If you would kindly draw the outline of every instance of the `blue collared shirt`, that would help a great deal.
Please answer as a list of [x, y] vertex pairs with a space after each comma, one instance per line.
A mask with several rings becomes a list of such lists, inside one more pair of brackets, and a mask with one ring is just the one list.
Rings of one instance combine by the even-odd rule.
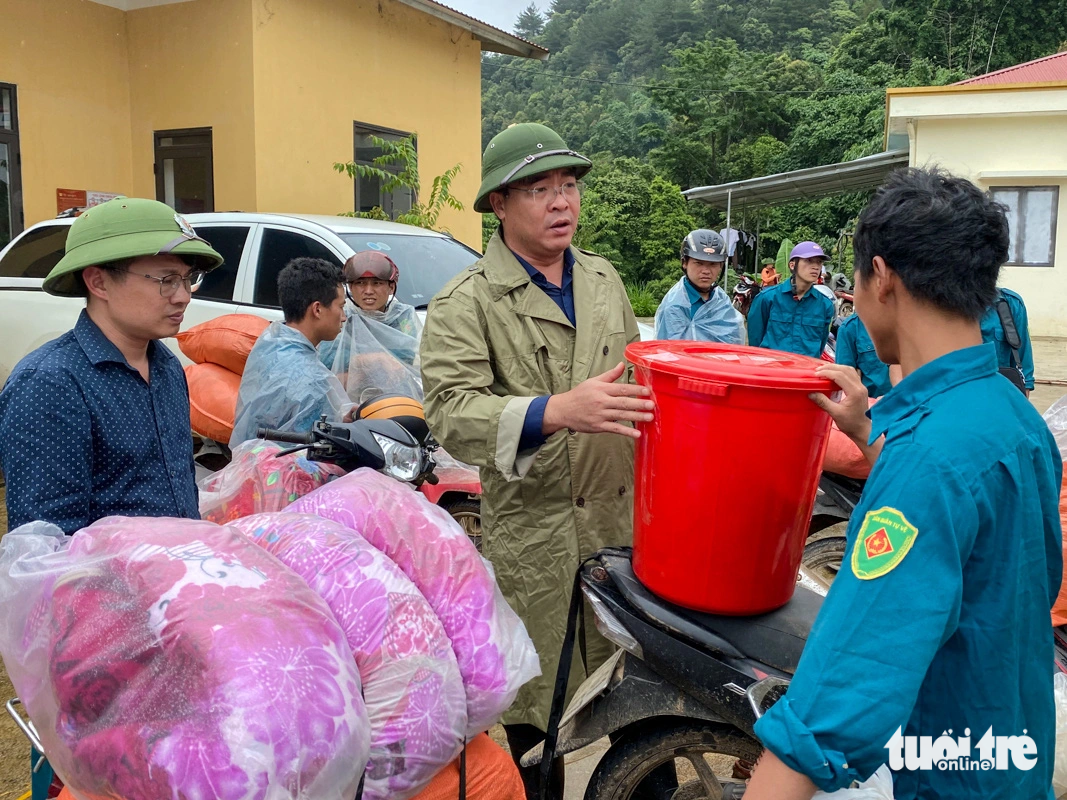
[[[523, 267], [529, 275], [533, 284], [541, 289], [561, 310], [573, 326], [577, 327], [573, 288], [573, 275], [574, 257], [569, 249], [564, 252], [563, 274], [561, 285], [557, 286], [546, 279], [544, 275], [519, 255], [512, 252], [516, 259]], [[518, 447], [519, 452], [527, 451], [543, 445], [546, 439], [542, 431], [544, 414], [549, 396], [536, 397], [527, 410]]]
[[1021, 370], [1026, 388], [1034, 389], [1034, 364], [1026, 308], [1020, 295], [1008, 289], [998, 289], [998, 300], [1002, 297], [1007, 301], [1013, 320], [1021, 341], [1019, 349], [1019, 358], [1017, 363], [1012, 350], [1006, 340], [1003, 326], [995, 303], [986, 312], [980, 321], [983, 341], [994, 343], [997, 353], [998, 363], [1001, 368], [1016, 367]]
[[1058, 506], [1062, 467], [1058, 448], [1046, 424], [1020, 392], [999, 376], [992, 345], [982, 345], [949, 353], [909, 375], [871, 409], [872, 441], [884, 434], [885, 443], [849, 524], [845, 559], [816, 620], [788, 693], [754, 727], [763, 744], [793, 769], [810, 777], [822, 790], [831, 791], [868, 776], [891, 757], [886, 745], [900, 727], [904, 736], [938, 737], [951, 729], [953, 741], [969, 729], [973, 759], [978, 760], [978, 743], [991, 726], [996, 737], [1031, 736], [1037, 746], [1037, 765], [1025, 772], [1008, 761], [1007, 770], [963, 771], [900, 769], [893, 774], [896, 800], [1012, 797], [1019, 800], [1049, 800], [1055, 741], [1050, 609], [1059, 589], [1062, 570], [1062, 544]]
[[748, 315], [748, 339], [750, 345], [774, 349], [819, 358], [828, 340], [829, 328], [834, 316], [834, 306], [832, 301], [813, 286], [802, 298], [795, 298], [795, 278], [785, 283], [763, 289], [754, 299]]
[[25, 356], [16, 366], [0, 394], [0, 462], [6, 478], [9, 528], [36, 520], [51, 522], [70, 534], [109, 515], [200, 518], [194, 468], [187, 383], [179, 360], [158, 340], [148, 344], [149, 380], [148, 384], [83, 310], [74, 329]]
[[865, 327], [859, 317], [853, 313], [840, 325], [837, 335], [835, 354], [836, 363], [854, 367], [860, 372], [861, 379], [871, 398], [877, 398], [887, 394], [891, 387], [888, 366], [878, 358], [874, 345]]

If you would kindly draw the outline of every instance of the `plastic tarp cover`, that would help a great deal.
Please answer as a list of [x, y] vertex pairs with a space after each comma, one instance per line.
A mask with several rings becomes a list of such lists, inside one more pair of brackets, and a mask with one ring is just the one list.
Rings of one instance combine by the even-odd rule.
[[229, 443], [231, 448], [256, 438], [256, 428], [264, 427], [293, 432], [307, 432], [323, 414], [332, 422], [340, 422], [353, 405], [337, 377], [320, 362], [316, 350], [303, 334], [279, 322], [273, 322], [259, 338], [246, 363], [239, 390], [233, 432]]
[[5, 536], [0, 544], [0, 651], [12, 682], [41, 738], [49, 761], [76, 798], [275, 800], [351, 800], [369, 755], [369, 728], [356, 664], [343, 632], [326, 605], [294, 572], [235, 530], [202, 521], [112, 517], [97, 522], [68, 539], [50, 524], [30, 523]]
[[421, 327], [414, 308], [394, 300], [384, 312], [367, 312], [357, 308], [350, 301], [346, 306], [347, 320], [341, 333], [335, 340], [319, 344], [319, 359], [337, 376], [353, 403], [359, 403], [383, 394], [396, 394], [421, 400], [423, 393], [418, 366], [418, 350]]
[[326, 602], [343, 629], [358, 665], [371, 728], [371, 746], [363, 797], [404, 800], [424, 788], [438, 771], [458, 756], [465, 739], [467, 721], [465, 693], [456, 658], [440, 620], [421, 593], [393, 562], [355, 531], [320, 517], [287, 513], [255, 514], [232, 524], [297, 573]]
[[523, 623], [505, 601], [491, 573], [462, 528], [443, 509], [430, 503], [409, 486], [364, 467], [311, 492], [286, 510], [329, 518], [361, 534], [375, 547], [385, 553], [412, 581], [431, 604], [453, 645], [466, 691], [469, 737], [490, 728], [511, 705], [521, 685], [540, 674], [539, 659]]
[[743, 344], [745, 339], [744, 317], [734, 308], [726, 294], [716, 288], [711, 294], [708, 301], [698, 308], [690, 319], [691, 304], [683, 278], [671, 288], [664, 297], [655, 314], [655, 329], [657, 339], [686, 340]]
[[276, 443], [256, 439], [242, 443], [233, 450], [231, 462], [225, 467], [199, 481], [199, 508], [202, 519], [221, 524], [256, 513], [280, 511], [288, 505], [331, 479], [345, 474], [341, 468], [333, 464], [309, 461], [305, 453], [295, 453], [279, 456], [284, 448]]

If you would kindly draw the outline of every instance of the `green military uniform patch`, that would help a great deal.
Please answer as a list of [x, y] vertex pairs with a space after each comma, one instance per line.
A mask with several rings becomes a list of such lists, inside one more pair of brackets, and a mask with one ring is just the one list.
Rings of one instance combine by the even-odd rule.
[[853, 549], [851, 562], [854, 575], [863, 580], [878, 578], [893, 570], [904, 558], [910, 550], [918, 531], [899, 510], [886, 507], [867, 513], [859, 531]]

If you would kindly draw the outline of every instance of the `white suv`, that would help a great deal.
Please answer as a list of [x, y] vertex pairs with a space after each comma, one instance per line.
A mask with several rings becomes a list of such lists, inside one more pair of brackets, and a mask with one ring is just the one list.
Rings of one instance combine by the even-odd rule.
[[[401, 269], [397, 295], [400, 300], [423, 310], [446, 281], [481, 257], [477, 252], [443, 234], [407, 225], [345, 217], [232, 212], [186, 215], [200, 236], [206, 239], [225, 258], [224, 264], [206, 276], [185, 313], [185, 328], [228, 313], [251, 313], [270, 319], [281, 319], [277, 295], [277, 274], [293, 257], [320, 257], [340, 265], [355, 252], [371, 249], [386, 252]], [[21, 357], [72, 328], [84, 303], [76, 299], [49, 296], [40, 289], [44, 278], [61, 258], [72, 219], [54, 219], [32, 226], [0, 251], [0, 387]], [[178, 350], [175, 339], [165, 341], [187, 363]]]

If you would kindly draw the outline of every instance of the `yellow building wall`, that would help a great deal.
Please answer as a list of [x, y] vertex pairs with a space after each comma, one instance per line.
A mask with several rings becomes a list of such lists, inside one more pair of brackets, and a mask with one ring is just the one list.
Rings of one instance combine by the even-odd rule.
[[57, 188], [123, 193], [132, 191], [129, 77], [125, 12], [83, 0], [0, 0], [0, 82], [16, 84], [17, 88], [25, 227], [56, 215], [56, 192]]
[[156, 195], [154, 171], [154, 131], [210, 126], [212, 135], [215, 210], [266, 210], [257, 207], [255, 127], [253, 80], [253, 0], [198, 0], [191, 2], [144, 8], [127, 12], [130, 47], [129, 94], [132, 100], [132, 154], [134, 194], [153, 199]]
[[452, 191], [465, 204], [466, 212], [445, 211], [439, 223], [460, 240], [481, 250], [481, 216], [471, 210], [480, 182], [481, 141], [480, 46], [469, 33], [398, 3], [369, 0], [256, 0], [254, 14], [257, 204], [260, 211], [336, 214], [354, 209], [353, 180], [333, 172], [332, 163], [350, 161], [354, 155], [353, 122], [417, 133], [423, 199], [428, 195], [432, 179], [458, 162], [463, 165]]
[[[1067, 114], [1036, 116], [978, 117], [951, 119], [921, 119], [916, 122], [914, 165], [938, 164], [959, 175], [968, 177], [984, 189], [1000, 186], [1060, 186], [1054, 267], [1003, 267], [1000, 284], [1018, 292], [1026, 303], [1032, 336], [1067, 336], [1067, 144]], [[1025, 177], [1027, 171], [1060, 173], [1055, 177]], [[980, 173], [1007, 172], [1009, 177], [980, 177]]]

